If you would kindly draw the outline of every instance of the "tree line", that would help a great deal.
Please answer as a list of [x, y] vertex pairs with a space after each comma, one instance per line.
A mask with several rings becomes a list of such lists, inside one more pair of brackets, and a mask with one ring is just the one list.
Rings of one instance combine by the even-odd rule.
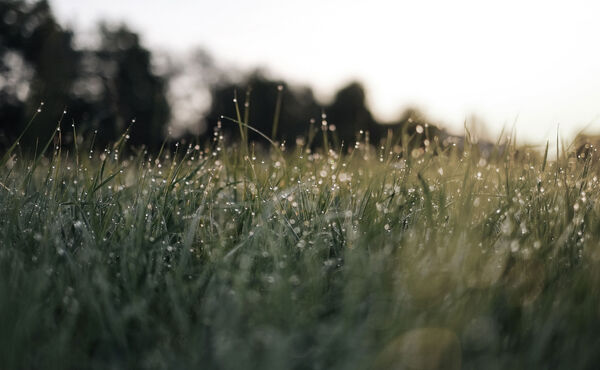
[[[116, 140], [129, 127], [131, 144], [152, 149], [159, 148], [175, 118], [173, 108], [179, 96], [170, 92], [171, 82], [181, 73], [182, 65], [169, 64], [161, 71], [154, 66], [152, 53], [141, 44], [139, 35], [124, 25], [99, 24], [97, 28], [98, 40], [90, 46], [75, 46], [75, 31], [61, 27], [54, 16], [48, 1], [0, 0], [0, 147], [10, 145], [34, 114], [35, 120], [20, 145], [25, 148], [34, 148], [38, 140], [44, 141], [53, 131], [62, 117], [65, 127], [75, 124], [80, 132], [90, 135], [96, 132], [97, 145], [105, 145]], [[259, 71], [249, 72], [234, 80], [216, 68], [207, 54], [199, 57], [201, 79], [207, 92], [210, 103], [205, 112], [196, 112], [183, 135], [194, 140], [208, 140], [218, 124], [226, 135], [236, 136], [236, 125], [222, 122], [225, 117], [243, 120], [259, 131], [280, 142], [294, 143], [298, 138], [314, 135], [316, 145], [322, 136], [314, 134], [320, 130], [329, 130], [335, 140], [351, 146], [361, 132], [368, 133], [371, 142], [376, 144], [388, 137], [388, 132], [405, 132], [420, 143], [435, 137], [447, 137], [445, 132], [430, 124], [421, 112], [409, 108], [394, 122], [377, 122], [367, 104], [365, 90], [359, 82], [352, 82], [340, 89], [329, 104], [320, 104], [308, 86], [291, 86], [284, 81], [274, 79]], [[250, 140], [265, 140], [251, 130]], [[42, 101], [42, 112], [36, 115]]]

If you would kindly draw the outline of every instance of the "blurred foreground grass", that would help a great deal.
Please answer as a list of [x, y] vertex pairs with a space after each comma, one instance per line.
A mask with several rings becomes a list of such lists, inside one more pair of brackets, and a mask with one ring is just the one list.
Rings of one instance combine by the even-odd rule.
[[556, 158], [504, 144], [485, 156], [467, 142], [465, 151], [450, 147], [442, 151], [432, 145], [411, 151], [396, 147], [375, 148], [360, 141], [352, 150], [311, 151], [304, 148], [261, 150], [223, 143], [218, 137], [211, 147], [177, 146], [154, 157], [144, 152], [122, 155], [125, 140], [102, 152], [74, 146], [68, 150], [49, 142], [47, 153], [34, 158], [4, 157], [0, 174], [0, 369], [107, 369], [159, 368], [280, 369], [469, 369], [594, 368], [600, 359], [600, 211], [598, 183], [600, 165], [591, 158], [577, 158], [562, 150]]

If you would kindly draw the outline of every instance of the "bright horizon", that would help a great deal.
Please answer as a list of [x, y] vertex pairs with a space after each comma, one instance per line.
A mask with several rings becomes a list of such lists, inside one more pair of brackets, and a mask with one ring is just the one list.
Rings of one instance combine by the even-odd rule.
[[124, 21], [141, 34], [144, 44], [152, 49], [179, 52], [201, 47], [211, 53], [219, 64], [247, 69], [263, 66], [274, 75], [296, 84], [309, 84], [320, 99], [329, 99], [336, 90], [351, 80], [360, 80], [367, 89], [369, 104], [378, 119], [393, 120], [408, 106], [415, 106], [423, 110], [433, 121], [443, 123], [452, 133], [461, 133], [464, 121], [474, 115], [482, 119], [493, 138], [505, 125], [509, 130], [516, 119], [517, 138], [520, 142], [540, 143], [555, 137], [558, 124], [562, 136], [570, 138], [586, 125], [590, 131], [600, 132], [600, 51], [597, 47], [597, 37], [600, 33], [600, 6], [592, 1], [507, 1], [485, 4], [480, 1], [427, 1], [394, 3], [382, 0], [344, 2], [339, 0], [308, 0], [300, 2], [223, 0], [218, 2], [147, 0], [49, 0], [60, 22], [83, 31], [91, 29], [99, 20]]

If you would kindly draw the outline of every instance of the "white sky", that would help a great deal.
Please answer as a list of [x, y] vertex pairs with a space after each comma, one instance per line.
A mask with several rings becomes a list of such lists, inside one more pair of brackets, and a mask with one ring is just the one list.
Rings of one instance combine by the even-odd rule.
[[50, 0], [55, 12], [61, 22], [82, 29], [90, 29], [98, 19], [123, 20], [143, 35], [144, 43], [149, 47], [179, 51], [198, 46], [204, 47], [220, 61], [243, 68], [261, 66], [288, 80], [313, 86], [318, 96], [326, 98], [350, 79], [360, 79], [367, 88], [370, 105], [379, 119], [394, 119], [407, 105], [417, 105], [435, 120], [442, 121], [455, 133], [462, 132], [463, 121], [473, 113], [485, 121], [493, 136], [505, 125], [510, 128], [517, 117], [517, 135], [521, 142], [539, 142], [555, 137], [558, 123], [562, 135], [571, 135], [592, 121], [590, 129], [600, 132], [600, 2], [581, 0], [553, 1], [504, 0], [500, 1], [468, 0], [422, 0], [404, 1], [382, 0], [287, 0]]

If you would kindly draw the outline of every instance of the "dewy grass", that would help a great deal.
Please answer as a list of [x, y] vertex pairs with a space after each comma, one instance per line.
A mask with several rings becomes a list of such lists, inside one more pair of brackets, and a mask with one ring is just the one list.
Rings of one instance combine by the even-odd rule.
[[[598, 181], [599, 166], [594, 156], [580, 159], [566, 153], [551, 161], [547, 148], [543, 154], [504, 144], [484, 157], [472, 143], [462, 150], [429, 146], [421, 150], [393, 152], [391, 144], [375, 157], [368, 143], [353, 146], [350, 154], [337, 150], [311, 151], [309, 147], [269, 150], [237, 150], [240, 144], [224, 143], [219, 134], [213, 145], [166, 148], [156, 158], [149, 153], [125, 154], [124, 142], [99, 152], [82, 153], [76, 148], [57, 148], [34, 159], [14, 158], [0, 168], [0, 331], [0, 369], [160, 368], [281, 369], [371, 369], [594, 368], [599, 361], [600, 331], [600, 213]], [[237, 117], [242, 133], [247, 126]]]

